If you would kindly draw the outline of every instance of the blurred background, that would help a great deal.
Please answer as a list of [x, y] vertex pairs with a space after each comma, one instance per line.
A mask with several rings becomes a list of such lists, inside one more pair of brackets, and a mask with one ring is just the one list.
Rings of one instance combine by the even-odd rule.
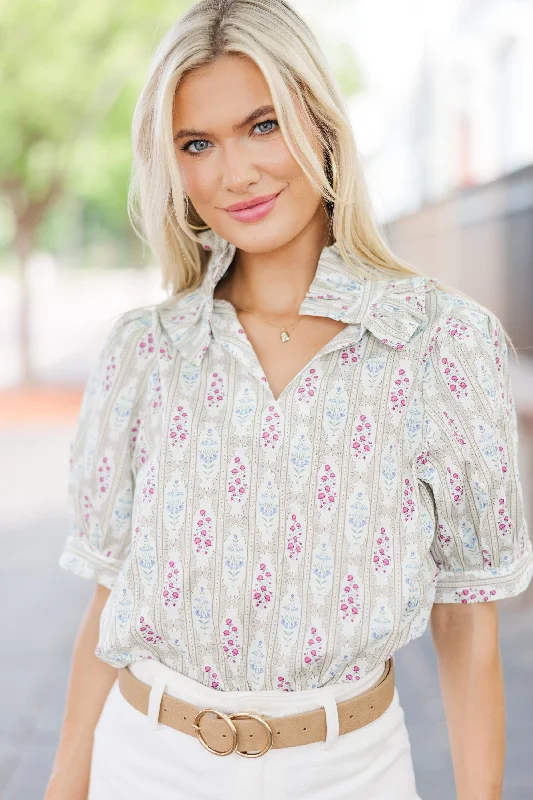
[[[19, 0], [0, 3], [0, 78], [0, 486], [2, 509], [0, 520], [0, 605], [4, 609], [0, 676], [4, 690], [0, 704], [0, 796], [5, 800], [35, 800], [42, 798], [56, 748], [75, 633], [93, 585], [61, 570], [56, 563], [67, 531], [66, 494], [69, 447], [87, 374], [115, 316], [131, 307], [164, 299], [157, 266], [133, 233], [126, 212], [131, 117], [151, 53], [161, 36], [191, 3], [131, 0], [127, 3]], [[392, 249], [419, 269], [470, 294], [498, 314], [518, 350], [519, 361], [511, 360], [511, 376], [519, 420], [521, 471], [529, 520], [533, 482], [533, 12], [531, 0], [330, 0], [291, 0], [317, 34], [346, 96], [379, 224]], [[428, 631], [397, 654], [397, 682], [411, 737], [419, 793], [426, 800], [449, 800], [454, 797], [452, 769], [431, 636]], [[500, 637], [507, 695], [507, 744], [504, 800], [531, 800], [533, 781], [533, 588], [500, 604]]]

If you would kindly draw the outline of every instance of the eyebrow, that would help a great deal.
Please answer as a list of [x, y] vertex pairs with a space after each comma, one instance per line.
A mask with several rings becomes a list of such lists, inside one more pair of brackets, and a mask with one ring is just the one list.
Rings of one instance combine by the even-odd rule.
[[[253, 122], [266, 114], [275, 113], [275, 108], [271, 105], [265, 105], [256, 109], [252, 112], [242, 121], [232, 126], [232, 130], [235, 131]], [[208, 131], [204, 131], [192, 129], [180, 129], [174, 136], [174, 141], [181, 138], [188, 137], [207, 138], [211, 135]]]

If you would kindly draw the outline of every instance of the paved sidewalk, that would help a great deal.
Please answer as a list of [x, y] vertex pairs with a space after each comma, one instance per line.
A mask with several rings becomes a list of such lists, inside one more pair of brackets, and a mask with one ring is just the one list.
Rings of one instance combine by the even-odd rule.
[[[17, 426], [12, 418], [10, 428], [0, 429], [0, 481], [3, 491], [3, 512], [0, 521], [0, 604], [3, 610], [2, 629], [4, 659], [0, 660], [0, 681], [5, 690], [0, 701], [0, 797], [4, 800], [42, 800], [57, 743], [74, 638], [94, 584], [60, 570], [56, 562], [66, 534], [65, 498], [69, 443], [77, 402], [72, 397], [63, 404], [52, 402], [51, 410], [71, 408], [68, 419], [57, 420], [51, 412], [46, 423], [28, 425], [28, 415], [22, 414], [26, 424]], [[451, 800], [455, 799], [448, 743], [438, 683], [435, 657], [429, 630], [396, 654], [397, 684], [411, 737], [419, 794], [423, 800]], [[506, 684], [508, 737], [504, 800], [531, 800], [533, 793], [533, 583], [526, 593], [500, 603], [500, 636]]]

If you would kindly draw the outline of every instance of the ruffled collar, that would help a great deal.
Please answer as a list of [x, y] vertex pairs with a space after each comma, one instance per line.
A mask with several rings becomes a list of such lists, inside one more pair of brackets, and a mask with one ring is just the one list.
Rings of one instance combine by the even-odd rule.
[[[322, 249], [314, 277], [298, 311], [300, 315], [326, 316], [359, 327], [359, 339], [367, 329], [383, 343], [396, 349], [402, 349], [426, 319], [426, 294], [433, 279], [422, 275], [401, 277], [397, 280], [364, 278], [355, 275], [342, 258], [338, 245], [335, 243]], [[203, 246], [210, 254], [207, 269], [201, 286], [184, 296], [174, 294], [158, 305], [161, 323], [169, 338], [187, 361], [199, 365], [213, 338], [213, 318], [218, 307], [227, 309], [230, 304], [225, 300], [214, 298], [215, 287], [231, 264], [236, 250], [235, 245], [209, 229], [198, 234]]]

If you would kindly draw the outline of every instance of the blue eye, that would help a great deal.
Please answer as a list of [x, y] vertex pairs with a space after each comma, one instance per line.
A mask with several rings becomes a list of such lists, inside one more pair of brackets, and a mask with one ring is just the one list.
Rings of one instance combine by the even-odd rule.
[[[197, 156], [206, 151], [209, 147], [205, 147], [197, 151], [190, 149], [191, 145], [204, 144], [208, 144], [208, 140], [191, 140], [185, 143], [180, 149], [188, 153], [193, 156]], [[265, 136], [273, 132], [279, 126], [277, 120], [273, 119], [269, 119], [255, 124], [253, 128], [266, 125], [274, 125], [275, 127], [265, 131], [259, 132], [259, 136]]]

